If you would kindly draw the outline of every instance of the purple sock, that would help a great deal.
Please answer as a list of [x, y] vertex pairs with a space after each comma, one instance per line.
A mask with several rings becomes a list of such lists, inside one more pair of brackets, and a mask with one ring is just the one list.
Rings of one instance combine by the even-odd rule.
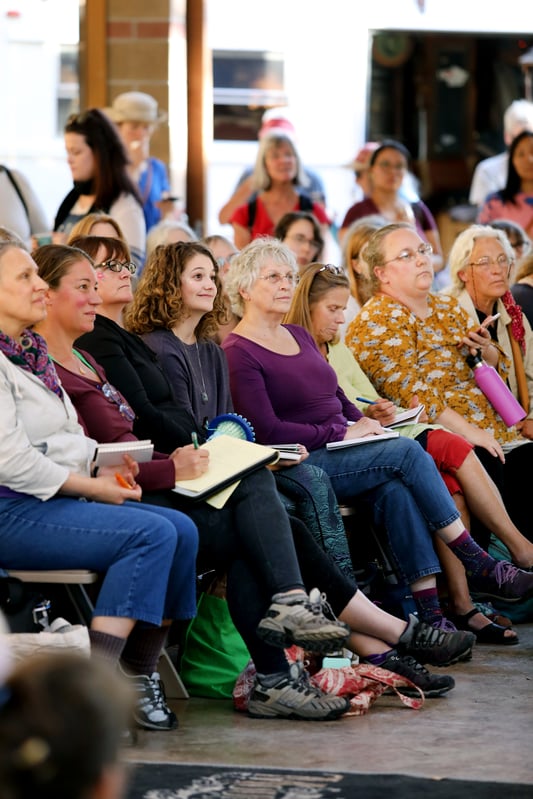
[[420, 620], [432, 625], [442, 620], [443, 615], [436, 586], [434, 587], [411, 592], [416, 603]]
[[364, 656], [363, 660], [366, 662], [376, 666], [381, 666], [382, 663], [395, 652], [395, 649], [390, 649], [383, 653], [372, 655]]
[[465, 569], [467, 576], [477, 579], [490, 576], [494, 570], [496, 562], [491, 556], [476, 543], [467, 530], [464, 530], [462, 534], [452, 542], [448, 544], [449, 547], [459, 559], [462, 563]]

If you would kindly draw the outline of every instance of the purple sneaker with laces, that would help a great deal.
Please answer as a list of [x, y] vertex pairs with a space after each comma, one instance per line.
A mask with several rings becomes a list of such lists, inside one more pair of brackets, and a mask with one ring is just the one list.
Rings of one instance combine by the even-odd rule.
[[489, 575], [469, 578], [472, 589], [479, 597], [497, 599], [501, 602], [513, 603], [530, 598], [533, 594], [533, 573], [521, 569], [506, 561], [497, 561], [495, 568]]

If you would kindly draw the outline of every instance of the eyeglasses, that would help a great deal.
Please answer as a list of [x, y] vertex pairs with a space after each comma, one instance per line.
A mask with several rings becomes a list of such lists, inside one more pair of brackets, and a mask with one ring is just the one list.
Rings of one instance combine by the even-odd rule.
[[382, 265], [386, 265], [394, 261], [399, 261], [404, 264], [412, 264], [419, 256], [428, 257], [434, 252], [430, 243], [423, 243], [415, 251], [407, 249], [400, 252], [398, 256], [387, 261]]
[[332, 264], [324, 264], [321, 268], [317, 270], [317, 274], [326, 270], [336, 275], [340, 275], [344, 274], [344, 270], [342, 268]]
[[223, 270], [224, 266], [229, 265], [237, 253], [232, 253], [229, 255], [224, 257], [220, 257], [216, 259], [216, 262], [219, 268]]
[[101, 263], [96, 266], [97, 269], [108, 269], [113, 272], [119, 273], [125, 268], [129, 271], [131, 275], [135, 274], [137, 268], [135, 264], [129, 261], [121, 262], [115, 259], [111, 259]]
[[468, 264], [471, 266], [475, 266], [482, 270], [489, 270], [493, 265], [501, 269], [510, 269], [511, 263], [506, 254], [501, 253], [495, 260], [487, 256], [482, 257], [475, 261]]
[[108, 400], [116, 405], [120, 413], [127, 421], [132, 422], [135, 420], [136, 416], [134, 411], [114, 386], [113, 386], [107, 382], [102, 384], [96, 383], [97, 387]]
[[287, 236], [287, 239], [294, 241], [297, 244], [302, 245], [306, 244], [313, 248], [313, 249], [317, 251], [321, 248], [321, 243], [315, 240], [306, 238], [303, 234], [294, 234]]
[[299, 280], [299, 276], [294, 272], [289, 272], [284, 274], [277, 272], [272, 272], [266, 275], [260, 275], [259, 278], [260, 279], [268, 281], [272, 285], [277, 285], [284, 281], [286, 281], [290, 285], [296, 285]]
[[402, 163], [394, 163], [387, 161], [383, 161], [381, 162], [377, 162], [373, 165], [385, 170], [404, 171], [407, 169], [407, 165]]

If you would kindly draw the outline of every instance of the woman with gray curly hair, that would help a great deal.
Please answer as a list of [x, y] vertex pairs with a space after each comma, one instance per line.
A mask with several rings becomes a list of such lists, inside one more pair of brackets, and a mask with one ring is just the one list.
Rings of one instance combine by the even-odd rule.
[[[229, 367], [231, 392], [236, 410], [252, 420], [258, 441], [265, 444], [282, 441], [303, 443], [309, 451], [309, 463], [321, 467], [328, 475], [340, 501], [360, 497], [370, 505], [376, 523], [385, 528], [394, 557], [413, 593], [421, 618], [439, 625], [444, 622], [436, 587], [435, 574], [441, 570], [433, 547], [432, 532], [440, 537], [463, 563], [470, 581], [478, 590], [497, 595], [523, 591], [514, 581], [516, 569], [512, 572], [513, 579], [500, 581], [496, 564], [473, 540], [465, 529], [432, 459], [415, 441], [401, 437], [377, 441], [372, 438], [385, 432], [377, 421], [364, 416], [348, 399], [339, 385], [334, 370], [324, 359], [310, 334], [298, 325], [284, 324], [283, 320], [290, 308], [297, 276], [294, 256], [282, 243], [270, 240], [257, 240], [247, 246], [232, 262], [226, 288], [236, 312], [242, 315], [241, 321], [223, 343]], [[363, 439], [365, 446], [351, 446], [352, 439]], [[526, 574], [523, 579], [532, 585], [527, 590], [533, 592], [533, 579]], [[335, 270], [334, 266], [327, 264], [320, 269]]]

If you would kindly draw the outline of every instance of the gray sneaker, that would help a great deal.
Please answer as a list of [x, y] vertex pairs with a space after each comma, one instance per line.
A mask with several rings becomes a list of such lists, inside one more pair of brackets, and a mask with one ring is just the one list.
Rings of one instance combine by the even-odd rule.
[[349, 627], [336, 619], [325, 599], [318, 589], [314, 588], [309, 594], [276, 594], [265, 616], [258, 625], [257, 634], [270, 645], [282, 648], [287, 648], [294, 644], [306, 650], [323, 654], [342, 648], [349, 635]]
[[283, 676], [271, 686], [268, 685], [268, 678], [258, 676], [257, 680], [248, 705], [248, 714], [256, 718], [280, 718], [322, 721], [333, 720], [344, 714], [351, 706], [348, 698], [324, 694], [321, 690], [310, 683], [308, 675], [301, 663], [297, 662], [290, 666], [289, 674]]

